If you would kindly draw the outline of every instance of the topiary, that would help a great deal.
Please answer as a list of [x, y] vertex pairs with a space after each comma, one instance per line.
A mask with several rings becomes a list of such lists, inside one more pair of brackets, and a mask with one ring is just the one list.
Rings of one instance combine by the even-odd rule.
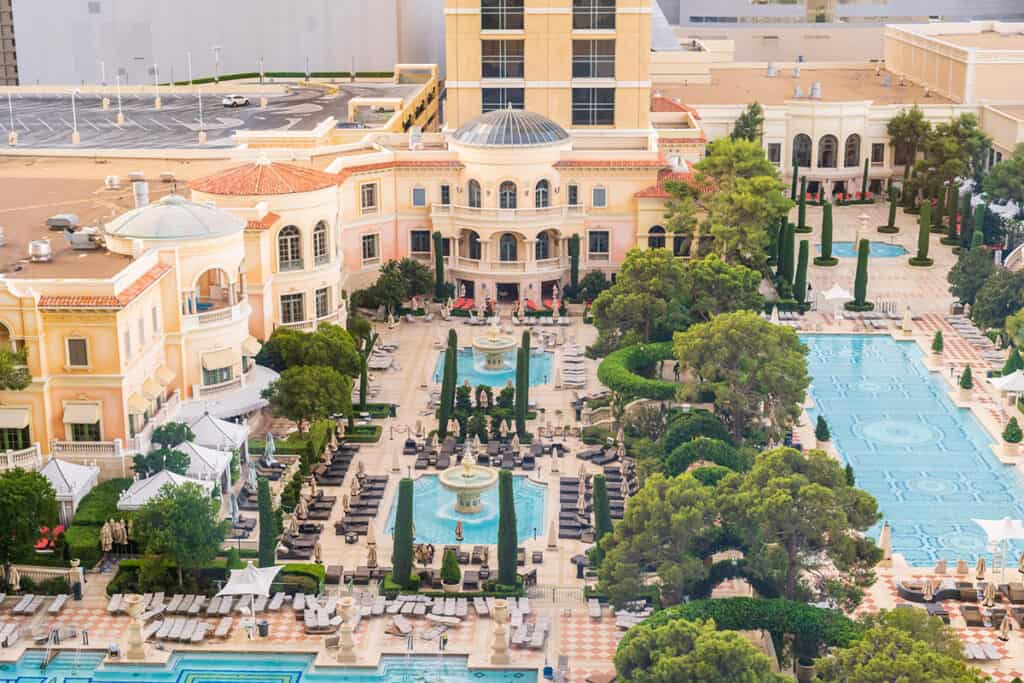
[[815, 430], [815, 436], [818, 441], [826, 442], [830, 440], [831, 437], [829, 428], [824, 417], [820, 415], [817, 418]]
[[1021, 429], [1016, 418], [1012, 416], [1003, 431], [1002, 437], [1005, 442], [1014, 444], [1019, 443], [1024, 439], [1024, 434]]
[[973, 380], [972, 371], [970, 365], [968, 364], [961, 375], [959, 382], [959, 385], [961, 389], [969, 390], [973, 388]]
[[243, 564], [240, 557], [239, 551], [237, 547], [231, 547], [228, 552], [226, 563], [226, 568], [229, 570], [236, 570], [244, 568]]
[[931, 347], [932, 352], [937, 354], [941, 354], [944, 349], [944, 341], [943, 336], [941, 330], [937, 330], [934, 335]]
[[706, 461], [725, 467], [738, 472], [749, 470], [753, 463], [751, 458], [728, 443], [715, 439], [699, 436], [690, 441], [683, 443], [671, 452], [665, 459], [665, 472], [671, 476], [676, 476], [688, 470], [690, 466], [697, 462]]
[[671, 422], [663, 438], [663, 452], [670, 453], [682, 444], [701, 436], [731, 444], [733, 443], [733, 438], [727, 427], [711, 412], [704, 410], [699, 410], [687, 413], [682, 413]]
[[461, 583], [462, 576], [460, 567], [458, 563], [457, 557], [453, 549], [449, 548], [444, 552], [441, 569], [441, 577], [442, 583], [449, 585], [457, 585]]

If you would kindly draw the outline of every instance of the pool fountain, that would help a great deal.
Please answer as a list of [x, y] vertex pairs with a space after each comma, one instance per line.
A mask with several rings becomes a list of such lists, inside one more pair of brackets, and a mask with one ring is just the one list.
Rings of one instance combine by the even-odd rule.
[[489, 467], [478, 465], [472, 451], [468, 443], [461, 464], [452, 466], [440, 473], [439, 478], [440, 484], [446, 489], [455, 493], [457, 498], [454, 508], [456, 512], [467, 514], [476, 514], [483, 510], [481, 494], [495, 485], [498, 478], [497, 471]]
[[488, 334], [474, 337], [472, 343], [474, 352], [483, 356], [484, 360], [484, 369], [490, 371], [502, 371], [509, 367], [505, 356], [515, 349], [515, 340], [511, 336], [501, 335], [497, 325], [492, 325]]

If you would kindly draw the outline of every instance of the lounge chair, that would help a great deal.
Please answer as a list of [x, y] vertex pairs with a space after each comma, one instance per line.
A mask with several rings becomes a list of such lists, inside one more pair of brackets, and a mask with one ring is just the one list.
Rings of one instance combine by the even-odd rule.
[[62, 609], [63, 609], [69, 598], [68, 594], [60, 594], [53, 601], [47, 611], [50, 615], [59, 614]]
[[268, 604], [268, 610], [273, 611], [278, 611], [282, 608], [286, 595], [284, 592], [276, 592], [273, 596]]
[[980, 609], [975, 605], [961, 605], [961, 613], [963, 616], [968, 627], [984, 627], [984, 620]]
[[229, 635], [234, 623], [234, 619], [229, 616], [225, 616], [219, 621], [213, 636], [220, 638], [225, 638]]
[[213, 616], [219, 614], [220, 608], [220, 604], [223, 598], [216, 596], [212, 598], [206, 610], [206, 615]]
[[[111, 596], [107, 609], [108, 613], [115, 614], [120, 612], [122, 608], [123, 594], [115, 594]], [[20, 611], [19, 607], [22, 603], [20, 602], [11, 610], [15, 613], [19, 613]], [[22, 602], [25, 600], [22, 597]]]

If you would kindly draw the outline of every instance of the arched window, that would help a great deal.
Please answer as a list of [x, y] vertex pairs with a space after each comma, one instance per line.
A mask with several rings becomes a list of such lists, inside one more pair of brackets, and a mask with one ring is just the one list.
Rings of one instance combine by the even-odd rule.
[[648, 231], [648, 248], [664, 248], [666, 245], [665, 229], [659, 225], [654, 225]]
[[286, 226], [279, 232], [278, 241], [279, 271], [302, 269], [301, 237], [299, 229], [294, 226]]
[[832, 135], [824, 135], [819, 142], [818, 159], [818, 168], [837, 168], [838, 139]]
[[545, 208], [549, 207], [549, 182], [545, 179], [538, 181], [535, 187], [535, 208]]
[[509, 181], [505, 181], [500, 185], [499, 192], [499, 207], [502, 209], [513, 209], [517, 208], [517, 189], [515, 183]]
[[811, 167], [812, 142], [811, 139], [807, 134], [799, 134], [794, 137], [793, 144], [793, 163], [800, 167]]
[[844, 167], [858, 167], [861, 163], [861, 140], [859, 135], [852, 134], [847, 137], [845, 144], [844, 157]]
[[327, 225], [322, 220], [315, 225], [313, 232], [313, 252], [315, 264], [320, 265], [326, 263], [330, 260], [329, 254]]
[[468, 184], [467, 195], [468, 193], [468, 205], [472, 208], [481, 208], [481, 188], [479, 182], [475, 180], [470, 180]]
[[468, 258], [480, 260], [481, 256], [481, 245], [478, 233], [471, 231], [468, 233], [467, 244]]
[[549, 234], [546, 232], [541, 232], [537, 237], [535, 245], [535, 260], [543, 260], [551, 258], [551, 243]]
[[517, 242], [514, 235], [506, 233], [501, 236], [499, 244], [500, 260], [503, 261], [517, 261]]

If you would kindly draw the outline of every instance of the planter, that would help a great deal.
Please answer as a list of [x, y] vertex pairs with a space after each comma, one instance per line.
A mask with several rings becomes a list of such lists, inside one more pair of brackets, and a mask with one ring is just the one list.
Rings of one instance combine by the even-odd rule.
[[958, 395], [961, 401], [966, 402], [970, 401], [972, 396], [973, 388], [966, 388], [960, 387], [958, 390]]
[[1008, 457], [1017, 457], [1020, 453], [1020, 443], [1003, 442], [1003, 454]]
[[934, 370], [940, 369], [942, 366], [942, 353], [931, 352], [927, 357], [926, 365], [929, 369]]
[[800, 659], [796, 666], [796, 679], [802, 683], [810, 683], [813, 681], [815, 674], [815, 669], [813, 664], [813, 660]]
[[442, 588], [444, 592], [449, 593], [456, 593], [461, 592], [461, 582], [457, 583], [450, 584], [446, 583], [442, 583]]
[[815, 448], [821, 450], [828, 450], [830, 443], [829, 439], [824, 441], [816, 438], [815, 441]]

